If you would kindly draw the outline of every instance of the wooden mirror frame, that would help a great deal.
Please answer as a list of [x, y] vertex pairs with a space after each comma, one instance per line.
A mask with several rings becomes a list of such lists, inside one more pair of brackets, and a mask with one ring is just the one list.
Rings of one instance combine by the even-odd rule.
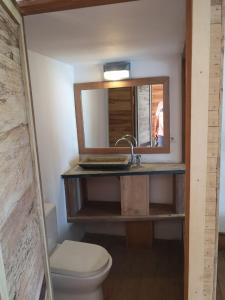
[[85, 147], [85, 139], [83, 119], [82, 103], [81, 98], [81, 94], [82, 90], [105, 89], [114, 88], [131, 87], [145, 85], [159, 84], [163, 84], [164, 88], [164, 100], [164, 133], [165, 131], [164, 140], [164, 147], [140, 147], [134, 148], [134, 152], [138, 154], [151, 154], [170, 153], [170, 116], [169, 93], [169, 77], [165, 76], [161, 77], [157, 77], [143, 78], [124, 80], [118, 81], [112, 81], [94, 82], [86, 83], [74, 84], [75, 108], [77, 127], [77, 131], [79, 151], [80, 154], [100, 154], [98, 155], [107, 154], [130, 154], [130, 147], [121, 147], [93, 148], [89, 148]]

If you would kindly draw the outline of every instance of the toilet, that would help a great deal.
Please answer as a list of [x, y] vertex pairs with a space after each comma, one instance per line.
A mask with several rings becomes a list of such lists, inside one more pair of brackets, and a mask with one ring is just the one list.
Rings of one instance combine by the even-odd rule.
[[52, 203], [45, 203], [44, 207], [45, 209], [46, 224], [48, 248], [50, 259], [51, 276], [54, 289], [54, 300], [103, 300], [102, 283], [106, 278], [112, 266], [112, 259], [107, 250], [100, 246], [92, 244], [65, 240], [62, 244], [57, 244], [57, 231], [56, 208]]

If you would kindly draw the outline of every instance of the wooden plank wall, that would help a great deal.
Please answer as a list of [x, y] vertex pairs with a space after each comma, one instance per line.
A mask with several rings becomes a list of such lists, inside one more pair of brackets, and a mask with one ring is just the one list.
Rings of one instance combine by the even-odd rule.
[[12, 19], [5, 9], [0, 0], [0, 175], [0, 242], [1, 248], [9, 299], [25, 300], [34, 299], [39, 299], [42, 285], [44, 280], [45, 260], [43, 241], [41, 234], [40, 220], [38, 210], [38, 200], [37, 188], [32, 151], [27, 109], [28, 105], [28, 100], [25, 96], [26, 94], [22, 60], [23, 55], [22, 48], [21, 26]]
[[[134, 135], [134, 112], [133, 91], [133, 87], [124, 87], [122, 88], [114, 88], [108, 89], [109, 105], [109, 143], [110, 147], [114, 147], [117, 140], [126, 134]], [[120, 142], [119, 146], [121, 147], [123, 146], [127, 147], [127, 143]]]
[[205, 223], [205, 242], [204, 265], [204, 278], [203, 293], [204, 299], [216, 299], [216, 291], [215, 287], [216, 277], [218, 230], [217, 226], [218, 222], [217, 218], [218, 208], [218, 183], [220, 152], [220, 130], [221, 126], [220, 117], [220, 106], [222, 78], [222, 69], [223, 65], [222, 60], [223, 39], [222, 20], [222, 0], [211, 0], [211, 23], [210, 46], [210, 69], [209, 92], [208, 121], [208, 147], [207, 170], [207, 193], [206, 200]]

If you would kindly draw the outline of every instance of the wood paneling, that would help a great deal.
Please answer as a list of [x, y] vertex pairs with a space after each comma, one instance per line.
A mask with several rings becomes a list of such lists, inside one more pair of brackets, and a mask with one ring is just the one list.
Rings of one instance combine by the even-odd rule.
[[[2, 256], [7, 284], [9, 299], [35, 299], [39, 298], [45, 271], [47, 280], [49, 282], [47, 258], [43, 216], [41, 213], [41, 198], [37, 165], [36, 163], [37, 159], [34, 141], [33, 120], [30, 101], [26, 63], [22, 20], [10, 1], [4, 0], [4, 7], [0, 1], [0, 26], [1, 30], [0, 39], [0, 175], [0, 236]], [[6, 11], [5, 7], [10, 8], [10, 12]], [[51, 291], [49, 297], [51, 300]]]
[[[134, 95], [132, 87], [127, 87], [125, 88], [120, 88], [108, 89], [108, 100], [109, 122], [109, 143], [110, 147], [114, 147], [117, 140], [123, 136], [127, 134], [135, 136], [134, 129]], [[127, 147], [127, 143], [120, 142], [119, 146], [121, 147], [123, 146]]]
[[102, 5], [106, 5], [120, 3], [125, 2], [138, 1], [136, 0], [84, 0], [50, 0], [17, 0], [18, 5], [21, 13], [23, 15], [30, 15], [43, 13], [50, 12], [68, 10], [72, 9], [76, 9], [85, 7], [89, 7]]

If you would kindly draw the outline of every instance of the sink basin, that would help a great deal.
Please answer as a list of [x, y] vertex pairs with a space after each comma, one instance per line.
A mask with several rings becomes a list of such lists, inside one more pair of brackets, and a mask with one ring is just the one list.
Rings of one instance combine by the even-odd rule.
[[105, 170], [121, 170], [129, 168], [130, 166], [129, 158], [125, 156], [115, 157], [109, 157], [105, 156], [107, 157], [89, 157], [83, 160], [78, 163], [82, 168], [86, 169]]

